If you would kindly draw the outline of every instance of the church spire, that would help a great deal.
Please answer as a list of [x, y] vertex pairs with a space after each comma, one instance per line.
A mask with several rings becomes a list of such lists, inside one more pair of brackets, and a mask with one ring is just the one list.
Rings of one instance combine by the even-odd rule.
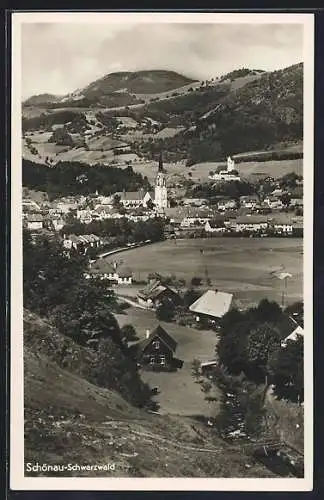
[[159, 161], [158, 172], [163, 172], [163, 165], [162, 152], [161, 150], [159, 157]]

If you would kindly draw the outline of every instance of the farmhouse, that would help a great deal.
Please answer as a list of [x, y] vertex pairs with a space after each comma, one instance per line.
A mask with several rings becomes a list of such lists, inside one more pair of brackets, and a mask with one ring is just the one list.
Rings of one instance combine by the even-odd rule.
[[161, 283], [160, 279], [154, 279], [146, 285], [146, 287], [138, 292], [137, 296], [139, 304], [149, 308], [154, 308], [158, 307], [161, 302], [165, 299], [169, 299], [175, 303], [179, 303], [181, 301], [180, 297], [178, 293], [175, 289], [165, 285]]
[[196, 317], [196, 321], [198, 322], [202, 319], [206, 319], [214, 323], [221, 318], [229, 311], [232, 303], [233, 295], [229, 293], [223, 292], [216, 290], [208, 290], [192, 304], [189, 308], [190, 311], [194, 313]]
[[155, 368], [167, 370], [171, 370], [182, 367], [183, 363], [184, 362], [174, 357], [177, 346], [177, 343], [159, 324], [153, 332], [147, 331], [146, 334], [146, 338], [141, 341], [137, 344], [138, 359], [141, 365], [151, 368]]

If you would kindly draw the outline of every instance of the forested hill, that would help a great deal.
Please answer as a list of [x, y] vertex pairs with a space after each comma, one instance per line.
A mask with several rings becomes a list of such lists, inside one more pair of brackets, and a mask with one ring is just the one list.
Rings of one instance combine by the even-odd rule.
[[85, 163], [77, 162], [60, 162], [53, 168], [45, 165], [39, 164], [23, 159], [22, 164], [22, 176], [23, 186], [41, 191], [45, 191], [51, 197], [56, 197], [80, 194], [87, 195], [97, 191], [103, 195], [109, 195], [122, 190], [131, 191], [136, 191], [140, 188], [149, 189], [150, 185], [146, 177], [134, 172], [131, 165], [124, 169], [113, 167], [108, 168], [102, 165], [90, 166]]

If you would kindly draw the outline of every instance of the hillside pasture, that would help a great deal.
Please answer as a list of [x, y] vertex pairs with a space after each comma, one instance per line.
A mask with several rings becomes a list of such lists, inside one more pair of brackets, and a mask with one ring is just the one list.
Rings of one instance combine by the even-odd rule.
[[[303, 294], [303, 239], [287, 238], [244, 238], [218, 237], [218, 238], [169, 240], [149, 246], [133, 249], [123, 253], [123, 264], [131, 268], [135, 279], [140, 280], [146, 279], [149, 273], [158, 272], [163, 275], [173, 275], [186, 281], [186, 285], [190, 286], [192, 277], [197, 276], [203, 279], [203, 287], [207, 288], [205, 280], [207, 271], [211, 284], [208, 288], [217, 289], [234, 294], [237, 306], [243, 308], [255, 305], [264, 297], [281, 303], [284, 291], [286, 304], [302, 300]], [[293, 275], [288, 279], [286, 290], [284, 282], [275, 277], [271, 273], [280, 268], [284, 269]], [[105, 258], [100, 262], [103, 270]]]

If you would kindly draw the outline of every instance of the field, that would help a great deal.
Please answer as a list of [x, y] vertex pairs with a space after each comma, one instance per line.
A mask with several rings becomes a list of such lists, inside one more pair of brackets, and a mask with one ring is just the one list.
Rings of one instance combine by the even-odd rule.
[[[186, 416], [199, 415], [203, 414], [207, 415], [212, 411], [214, 415], [218, 407], [217, 403], [213, 403], [212, 408], [209, 402], [205, 401], [199, 384], [197, 384], [191, 374], [191, 364], [193, 359], [197, 358], [201, 361], [206, 361], [214, 358], [214, 353], [217, 340], [215, 332], [204, 330], [196, 330], [172, 323], [168, 323], [160, 322], [164, 329], [179, 343], [175, 355], [184, 361], [183, 367], [175, 373], [166, 373], [142, 371], [141, 378], [152, 386], [159, 386], [161, 393], [155, 398], [160, 405], [160, 412], [169, 414]], [[116, 315], [120, 326], [130, 323], [135, 327], [140, 338], [144, 338], [147, 328], [151, 331], [159, 324], [155, 316], [154, 312], [137, 309], [132, 307], [127, 310], [125, 315]]]
[[[122, 256], [123, 264], [131, 268], [135, 279], [144, 280], [149, 272], [159, 272], [163, 275], [169, 275], [173, 274], [179, 279], [185, 279], [188, 287], [193, 276], [206, 277], [206, 270], [212, 283], [210, 287], [232, 293], [239, 308], [258, 303], [261, 299], [266, 297], [281, 304], [283, 291], [285, 295], [285, 304], [291, 303], [302, 299], [303, 291], [303, 244], [302, 239], [282, 238], [220, 238], [177, 240], [176, 242], [169, 240], [149, 246], [138, 248], [124, 252]], [[286, 290], [283, 282], [273, 276], [270, 272], [282, 266], [293, 276], [287, 280]], [[105, 258], [101, 262], [103, 269], [105, 264]]]

